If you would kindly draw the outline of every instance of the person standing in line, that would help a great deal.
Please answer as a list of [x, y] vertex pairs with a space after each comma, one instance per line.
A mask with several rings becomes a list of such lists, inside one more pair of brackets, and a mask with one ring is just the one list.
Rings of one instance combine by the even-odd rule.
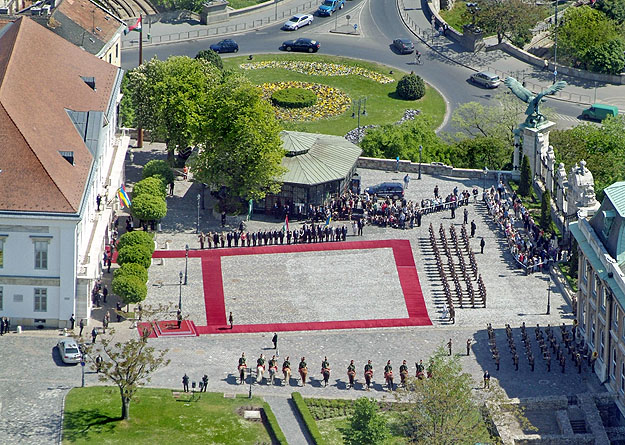
[[482, 236], [480, 243], [481, 254], [485, 253], [484, 252], [484, 248], [486, 243], [485, 242], [484, 238]]
[[105, 285], [103, 285], [102, 292], [103, 298], [103, 302], [105, 305], [107, 301], [108, 291], [109, 293], [107, 286]]
[[470, 233], [471, 233], [470, 237], [473, 238], [475, 235], [476, 229], [476, 225], [474, 220], [472, 220], [471, 223], [470, 227], [471, 231]]
[[463, 224], [467, 224], [468, 222], [468, 217], [469, 213], [467, 208], [465, 208], [463, 214], [464, 218], [463, 219]]
[[233, 329], [233, 315], [231, 311], [229, 314], [228, 321], [230, 325], [230, 329]]

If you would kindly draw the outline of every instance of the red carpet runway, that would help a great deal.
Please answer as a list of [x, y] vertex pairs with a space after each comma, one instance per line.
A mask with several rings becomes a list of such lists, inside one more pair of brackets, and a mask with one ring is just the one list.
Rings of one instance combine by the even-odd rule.
[[[193, 326], [198, 334], [264, 332], [365, 328], [431, 325], [424, 300], [409, 240], [382, 240], [378, 241], [330, 242], [323, 243], [286, 245], [274, 245], [189, 251], [189, 258], [201, 258], [202, 262], [203, 281], [207, 326]], [[236, 325], [231, 330], [227, 322], [227, 316], [225, 307], [221, 261], [222, 256], [271, 254], [318, 251], [361, 249], [375, 249], [378, 248], [392, 248], [400, 283], [403, 293], [409, 318], [379, 319], [318, 322], [279, 323]], [[185, 250], [178, 251], [155, 251], [153, 258], [184, 258]]]

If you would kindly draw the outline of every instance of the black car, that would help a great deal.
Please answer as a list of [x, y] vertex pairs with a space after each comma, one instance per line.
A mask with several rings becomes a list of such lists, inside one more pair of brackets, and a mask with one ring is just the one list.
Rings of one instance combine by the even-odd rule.
[[210, 45], [210, 49], [218, 53], [227, 53], [232, 52], [236, 53], [239, 49], [239, 45], [235, 41], [231, 39], [226, 39], [214, 44]]
[[415, 48], [413, 44], [410, 40], [406, 39], [394, 39], [392, 45], [399, 53], [404, 54], [409, 54], [413, 52]]
[[319, 42], [306, 38], [299, 38], [296, 40], [290, 40], [283, 42], [282, 47], [287, 51], [302, 51], [311, 53], [319, 51], [320, 44]]
[[379, 197], [390, 197], [394, 199], [404, 198], [404, 188], [402, 184], [398, 182], [385, 182], [374, 186], [368, 187], [365, 190], [366, 194], [375, 195]]

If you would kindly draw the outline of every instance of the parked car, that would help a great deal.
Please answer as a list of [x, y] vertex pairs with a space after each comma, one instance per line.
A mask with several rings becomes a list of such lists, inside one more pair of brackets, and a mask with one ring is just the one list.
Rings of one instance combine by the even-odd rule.
[[379, 197], [390, 197], [394, 199], [404, 198], [404, 188], [402, 184], [398, 182], [385, 182], [380, 184], [365, 188], [365, 192], [371, 195], [375, 194]]
[[310, 25], [313, 20], [313, 15], [309, 14], [297, 14], [292, 17], [283, 25], [283, 29], [288, 30], [296, 30], [303, 26]]
[[282, 47], [287, 51], [293, 51], [316, 52], [319, 50], [320, 44], [319, 42], [306, 38], [299, 38], [296, 40], [290, 40], [283, 42]]
[[210, 49], [218, 53], [228, 53], [232, 52], [235, 53], [239, 51], [239, 46], [234, 40], [230, 39], [225, 39], [217, 43], [210, 45]]
[[501, 81], [500, 77], [498, 75], [488, 72], [480, 72], [470, 75], [470, 81], [474, 83], [482, 86], [486, 88], [496, 88], [500, 85]]
[[392, 45], [399, 53], [404, 54], [409, 54], [413, 52], [414, 52], [414, 44], [408, 39], [397, 39], [393, 40]]
[[75, 340], [70, 338], [63, 338], [58, 341], [57, 346], [58, 351], [63, 362], [72, 364], [81, 363], [82, 355], [79, 349], [79, 347]]
[[609, 116], [618, 116], [618, 109], [616, 106], [600, 104], [593, 104], [592, 106], [582, 111], [582, 118], [601, 121], [605, 119]]

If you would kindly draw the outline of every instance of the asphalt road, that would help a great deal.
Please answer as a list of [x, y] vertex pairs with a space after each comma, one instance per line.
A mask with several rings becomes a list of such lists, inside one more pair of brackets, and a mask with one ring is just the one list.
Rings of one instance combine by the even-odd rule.
[[[305, 36], [321, 42], [320, 54], [337, 55], [381, 63], [400, 70], [409, 71], [413, 70], [441, 92], [447, 101], [450, 113], [462, 103], [473, 101], [488, 104], [496, 92], [470, 84], [467, 80], [473, 71], [455, 63], [439, 55], [420, 42], [415, 42], [415, 46], [423, 55], [423, 64], [415, 66], [413, 55], [401, 55], [394, 52], [390, 46], [393, 39], [400, 37], [415, 39], [405, 27], [398, 14], [395, 0], [355, 0], [347, 2], [344, 9], [331, 17], [315, 17], [313, 24], [295, 31], [283, 31], [280, 24], [273, 25], [260, 30], [230, 35], [239, 43], [240, 51], [237, 55], [264, 53], [279, 53], [282, 41]], [[201, 50], [226, 37], [218, 36], [213, 39], [192, 40], [144, 47], [143, 52], [144, 61], [156, 56], [163, 61], [173, 55], [185, 55], [193, 57]], [[575, 117], [579, 115], [584, 107], [580, 105], [556, 100], [549, 100], [546, 105], [555, 111], [559, 120], [568, 120], [570, 125], [576, 123]], [[330, 33], [337, 22], [339, 26], [347, 24], [346, 15], [351, 15], [350, 24], [357, 23], [362, 33], [358, 36]], [[137, 65], [138, 48], [124, 50], [122, 69], [132, 69]], [[453, 129], [448, 120], [441, 129], [452, 133]]]

